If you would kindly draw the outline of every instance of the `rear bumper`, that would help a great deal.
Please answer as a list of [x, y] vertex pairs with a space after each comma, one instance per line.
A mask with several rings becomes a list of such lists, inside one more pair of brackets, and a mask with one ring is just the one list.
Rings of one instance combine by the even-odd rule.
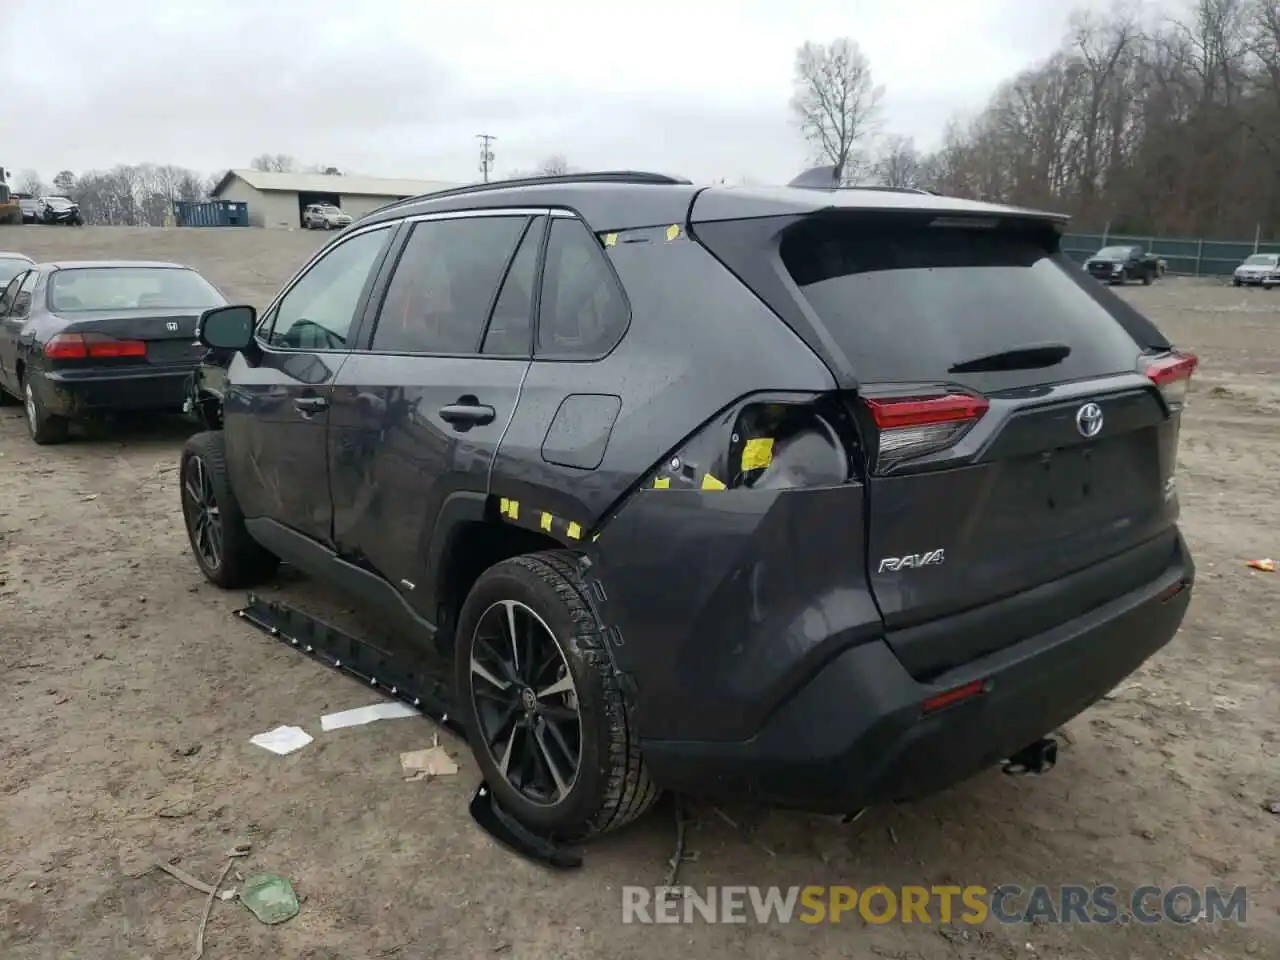
[[89, 371], [51, 371], [33, 380], [33, 387], [43, 390], [41, 398], [50, 412], [57, 415], [72, 418], [93, 413], [142, 411], [180, 412], [187, 396], [187, 385], [196, 365], [181, 365], [119, 372], [99, 370]]
[[[960, 667], [926, 685], [914, 680], [883, 641], [867, 643], [848, 649], [822, 669], [748, 741], [728, 743], [644, 741], [644, 754], [654, 780], [667, 789], [704, 795], [751, 796], [772, 804], [820, 812], [847, 813], [875, 803], [920, 798], [970, 777], [1048, 734], [1092, 705], [1168, 642], [1178, 630], [1190, 600], [1195, 566], [1180, 535], [1168, 566], [1157, 579], [1070, 622]], [[922, 708], [928, 698], [975, 681], [983, 681], [983, 694], [927, 715]]]

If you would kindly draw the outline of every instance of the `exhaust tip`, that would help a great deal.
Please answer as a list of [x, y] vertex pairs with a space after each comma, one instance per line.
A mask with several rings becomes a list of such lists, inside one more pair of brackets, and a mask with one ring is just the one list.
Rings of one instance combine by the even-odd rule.
[[1045, 737], [1023, 748], [1004, 761], [1002, 765], [1002, 772], [1010, 776], [1025, 775], [1041, 775], [1048, 772], [1056, 765], [1059, 744], [1055, 738]]

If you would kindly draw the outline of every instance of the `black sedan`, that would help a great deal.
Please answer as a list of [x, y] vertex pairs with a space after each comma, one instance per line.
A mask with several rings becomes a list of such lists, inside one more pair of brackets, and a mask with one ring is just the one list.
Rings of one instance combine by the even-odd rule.
[[7, 393], [25, 403], [29, 431], [38, 445], [64, 441], [71, 422], [90, 414], [133, 411], [180, 412], [186, 397], [186, 384], [205, 351], [195, 340], [196, 321], [205, 309], [226, 304], [226, 298], [195, 270], [175, 263], [88, 261], [33, 264], [10, 280], [0, 295], [0, 395]]

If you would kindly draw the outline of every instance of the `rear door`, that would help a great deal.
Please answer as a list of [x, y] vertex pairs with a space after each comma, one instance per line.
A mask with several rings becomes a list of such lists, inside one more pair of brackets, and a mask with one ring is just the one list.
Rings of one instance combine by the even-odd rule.
[[494, 215], [474, 213], [432, 217], [411, 222], [370, 332], [360, 338], [368, 346], [353, 354], [336, 380], [330, 435], [335, 537], [339, 552], [368, 566], [398, 587], [426, 619], [436, 622], [432, 572], [425, 567], [438, 516], [450, 514], [459, 499], [483, 506], [494, 456], [517, 404], [530, 357], [532, 294], [546, 217], [513, 213]]
[[[931, 675], [1066, 620], [1156, 577], [1170, 560], [1177, 509], [1172, 489], [1178, 420], [1150, 379], [1140, 372], [1142, 318], [1133, 319], [1120, 299], [1088, 282], [1061, 253], [1053, 229], [1032, 223], [972, 228], [941, 217], [900, 214], [875, 218], [852, 215], [800, 225], [782, 243], [783, 260], [821, 324], [858, 373], [861, 401], [858, 406], [869, 457], [868, 569], [871, 585], [898, 654], [916, 675]], [[966, 615], [966, 611], [1003, 602], [1002, 615]]]

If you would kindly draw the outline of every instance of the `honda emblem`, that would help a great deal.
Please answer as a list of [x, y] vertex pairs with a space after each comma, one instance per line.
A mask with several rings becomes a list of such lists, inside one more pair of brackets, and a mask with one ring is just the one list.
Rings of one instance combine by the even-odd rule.
[[175, 321], [166, 321], [166, 329], [170, 332], [176, 332], [179, 328], [179, 324]]

